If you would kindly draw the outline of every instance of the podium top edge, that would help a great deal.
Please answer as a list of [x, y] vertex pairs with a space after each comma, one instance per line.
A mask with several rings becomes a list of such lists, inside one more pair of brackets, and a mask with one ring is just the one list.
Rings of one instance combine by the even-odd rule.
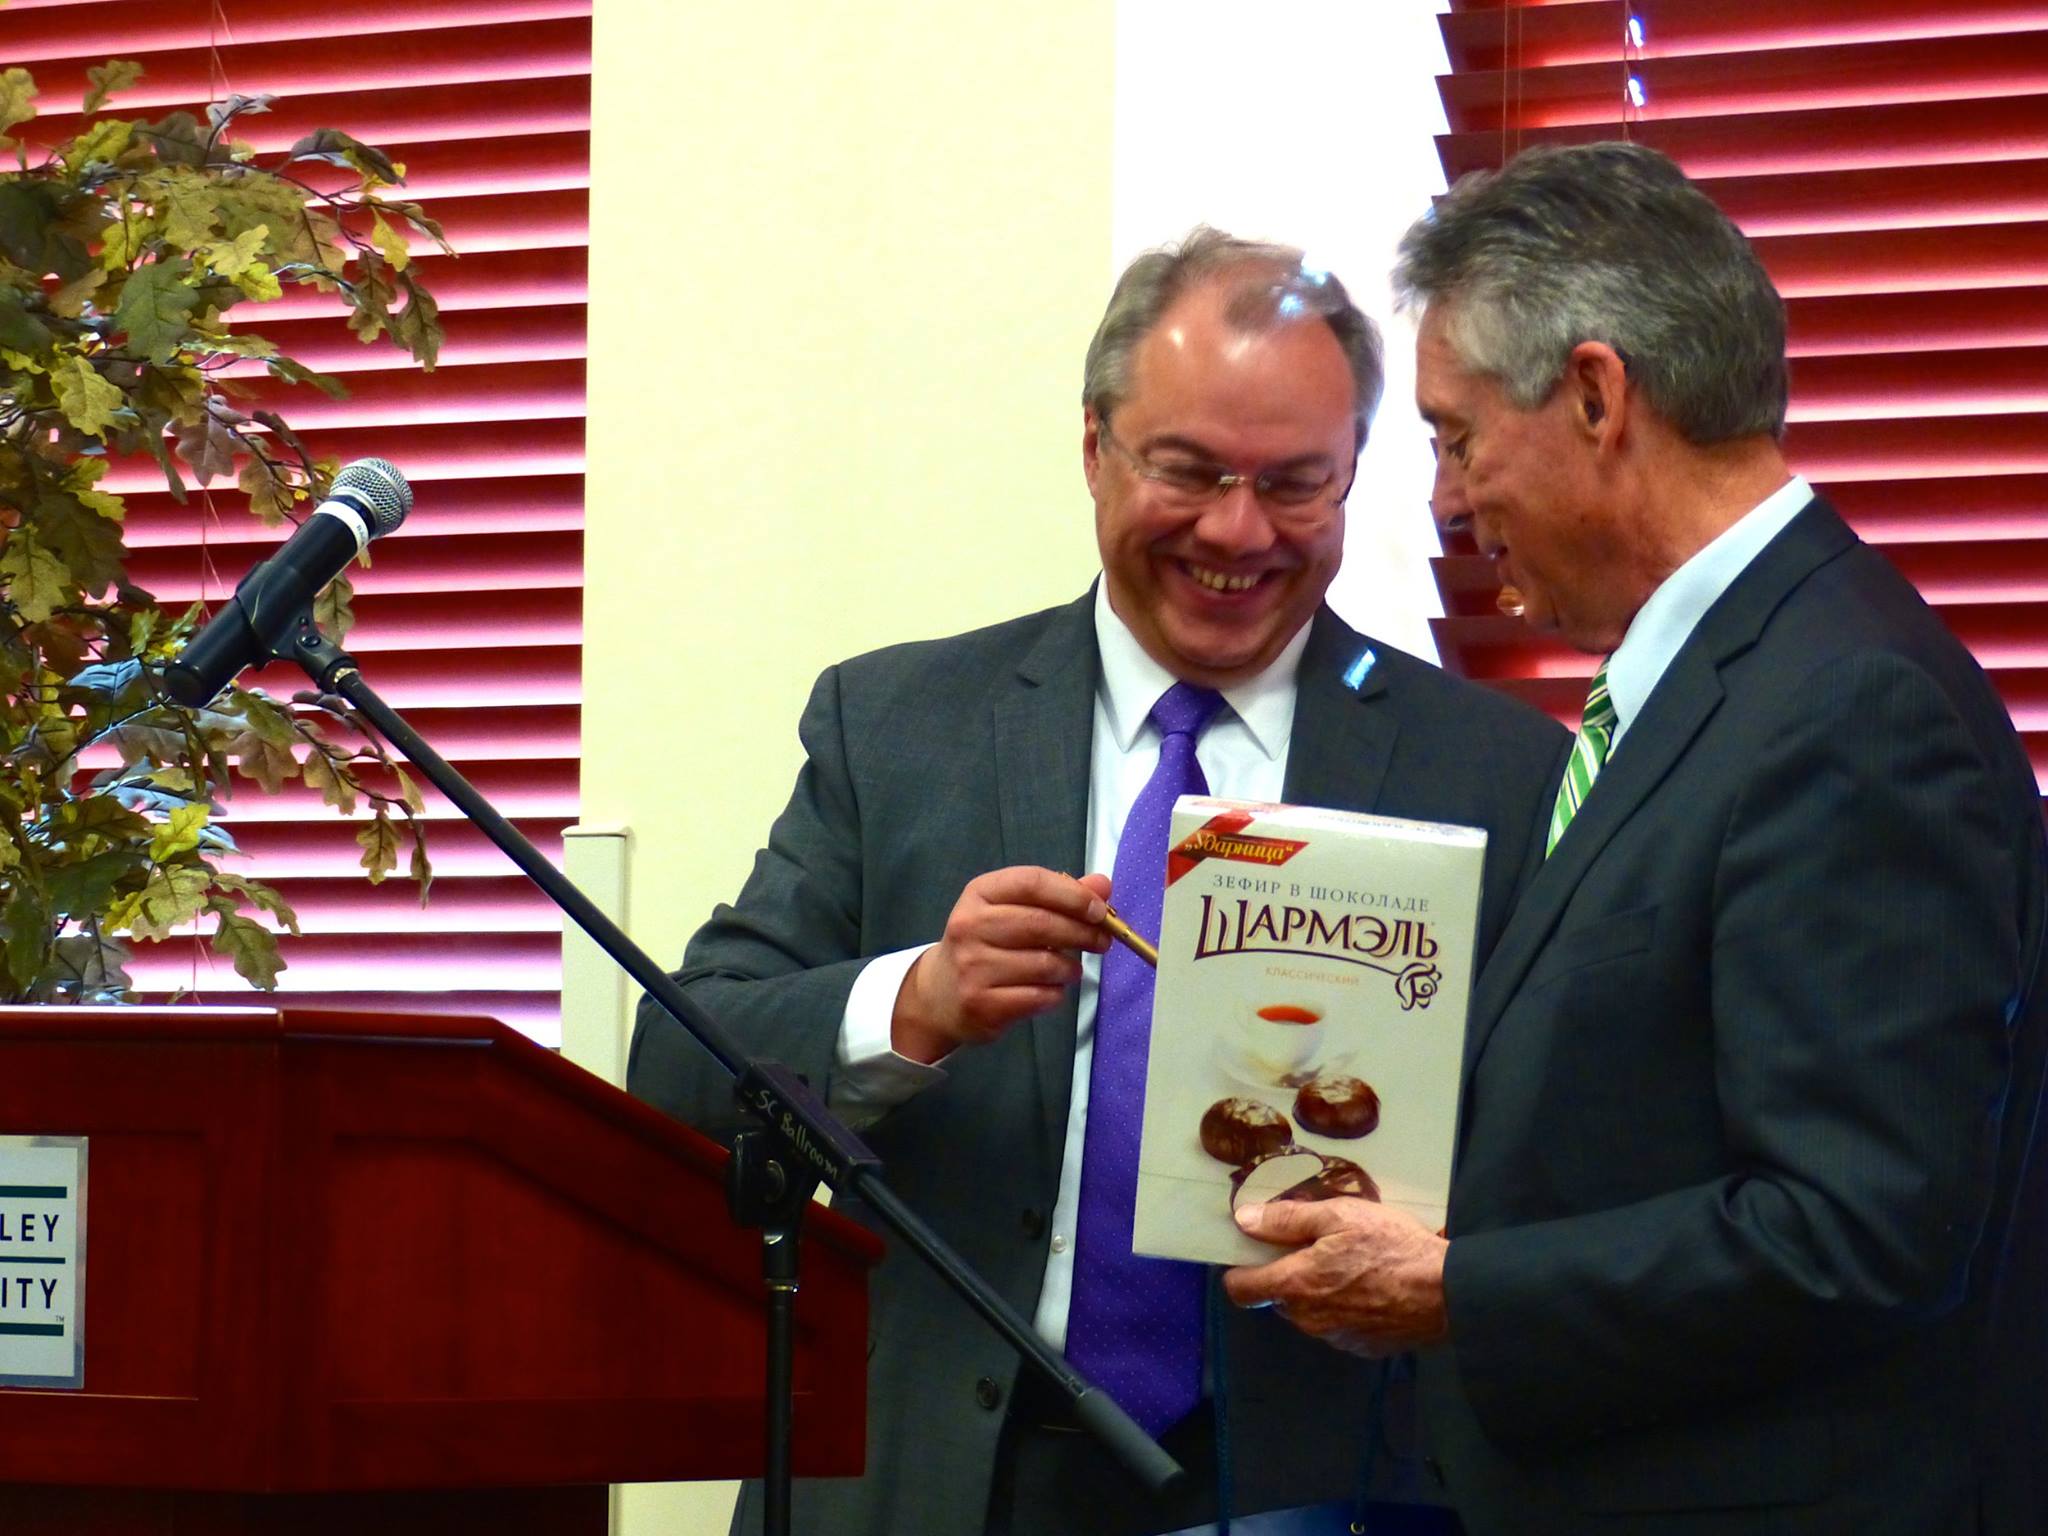
[[301, 1038], [348, 1039], [476, 1044], [526, 1038], [496, 1020], [483, 1016], [370, 1011], [344, 1008], [192, 1005], [103, 1006], [53, 1004], [45, 1005], [0, 1005], [0, 1038], [132, 1039], [147, 1038], [179, 1042], [277, 1040]]

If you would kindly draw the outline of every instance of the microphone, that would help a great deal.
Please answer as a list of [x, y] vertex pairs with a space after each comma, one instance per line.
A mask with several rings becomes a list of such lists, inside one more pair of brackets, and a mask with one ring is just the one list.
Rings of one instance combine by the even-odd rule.
[[210, 702], [246, 667], [274, 659], [280, 641], [308, 610], [313, 600], [372, 540], [397, 528], [412, 508], [412, 490], [394, 465], [371, 457], [353, 462], [336, 473], [329, 495], [270, 558], [253, 567], [240, 582], [231, 601], [190, 640], [176, 660], [161, 670], [163, 691], [180, 704], [195, 708]]

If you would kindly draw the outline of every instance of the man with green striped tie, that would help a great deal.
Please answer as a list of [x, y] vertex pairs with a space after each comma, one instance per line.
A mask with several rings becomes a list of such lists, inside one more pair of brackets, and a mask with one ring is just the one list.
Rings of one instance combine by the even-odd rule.
[[1476, 986], [1469, 1019], [1458, 1155], [1446, 1237], [1364, 1201], [1264, 1207], [1246, 1225], [1294, 1252], [1227, 1279], [1238, 1302], [1275, 1301], [1302, 1329], [1363, 1352], [1419, 1346], [1432, 1462], [1471, 1535], [2040, 1532], [2048, 1529], [2048, 1205], [2035, 1128], [2043, 1087], [2044, 844], [2036, 777], [1996, 691], [1917, 593], [1790, 469], [1780, 448], [1788, 393], [1783, 304], [1743, 235], [1668, 159], [1636, 144], [1537, 149], [1462, 182], [1405, 237], [1395, 283], [1420, 315], [1417, 395], [1440, 446], [1435, 510], [1494, 558], [1529, 622], [1601, 658], [1548, 828], [1547, 852]]

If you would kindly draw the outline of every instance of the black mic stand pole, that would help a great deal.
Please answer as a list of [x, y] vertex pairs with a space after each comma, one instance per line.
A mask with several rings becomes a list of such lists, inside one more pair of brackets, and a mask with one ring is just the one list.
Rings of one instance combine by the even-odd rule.
[[1075, 1371], [883, 1181], [880, 1161], [797, 1075], [781, 1064], [749, 1057], [677, 984], [368, 686], [352, 658], [319, 632], [307, 613], [280, 647], [280, 659], [294, 659], [322, 690], [347, 699], [734, 1077], [740, 1102], [765, 1128], [739, 1134], [728, 1169], [728, 1202], [738, 1224], [762, 1228], [764, 1279], [769, 1292], [768, 1450], [764, 1492], [765, 1536], [786, 1536], [789, 1528], [792, 1319], [801, 1217], [818, 1182], [860, 1198], [1071, 1403], [1075, 1419], [1152, 1492], [1164, 1492], [1184, 1479], [1184, 1471], [1102, 1391]]

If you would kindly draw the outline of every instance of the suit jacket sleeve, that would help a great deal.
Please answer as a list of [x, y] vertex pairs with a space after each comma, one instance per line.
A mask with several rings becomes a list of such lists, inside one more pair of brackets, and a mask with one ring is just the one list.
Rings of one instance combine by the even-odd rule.
[[[2019, 847], [1989, 767], [1946, 695], [1921, 670], [1895, 656], [1863, 653], [1817, 672], [1767, 732], [1727, 808], [1716, 868], [1672, 874], [1692, 884], [1709, 930], [1632, 957], [1533, 970], [1508, 1008], [1550, 1009], [1562, 1031], [1586, 1026], [1604, 1007], [1621, 1016], [1615, 1026], [1672, 1031], [1711, 1081], [1723, 1152], [1694, 1184], [1621, 1207], [1453, 1237], [1445, 1269], [1453, 1351], [1473, 1407], [1496, 1440], [1527, 1443], [1643, 1424], [1883, 1346], [1903, 1330], [1931, 1327], [1958, 1303], [1986, 1209], [2008, 1061], [2010, 1012], [2020, 986]], [[1631, 1089], [1588, 1076], [1587, 1103]]]
[[[746, 1049], [796, 1068], [822, 1093], [834, 1068], [836, 1042], [847, 995], [863, 964], [861, 834], [842, 721], [839, 667], [818, 678], [798, 727], [806, 755], [789, 802], [777, 819], [735, 904], [719, 906], [690, 942], [676, 978], [692, 998], [741, 1039]], [[628, 1071], [629, 1088], [638, 1096], [714, 1135], [740, 1125], [730, 1081], [715, 1061], [650, 999], [642, 999]]]

